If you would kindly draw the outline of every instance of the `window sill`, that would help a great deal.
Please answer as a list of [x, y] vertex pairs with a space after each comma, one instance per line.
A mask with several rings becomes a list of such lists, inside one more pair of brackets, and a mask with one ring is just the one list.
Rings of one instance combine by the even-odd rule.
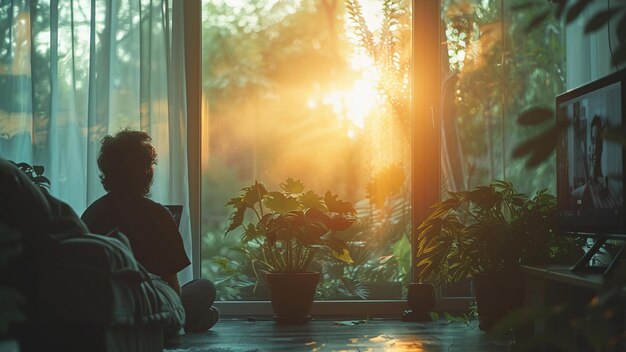
[[[366, 316], [379, 317], [400, 317], [407, 307], [405, 300], [338, 300], [336, 301], [315, 301], [311, 313], [314, 316], [351, 316], [362, 317]], [[218, 301], [213, 304], [220, 310], [222, 316], [271, 316], [272, 312], [271, 301]], [[438, 299], [434, 311], [454, 313], [459, 312], [467, 312], [473, 297], [448, 297]]]

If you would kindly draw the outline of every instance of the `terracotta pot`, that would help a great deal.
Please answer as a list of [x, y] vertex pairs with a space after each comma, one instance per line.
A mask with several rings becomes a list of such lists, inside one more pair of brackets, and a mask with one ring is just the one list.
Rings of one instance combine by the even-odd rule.
[[320, 274], [317, 272], [307, 272], [303, 273], [266, 273], [267, 282], [270, 289], [271, 302], [274, 314], [274, 320], [278, 323], [294, 324], [305, 323], [311, 319], [310, 311], [311, 312], [314, 296], [319, 279]]
[[517, 272], [512, 272], [508, 273], [502, 272], [484, 272], [473, 275], [474, 288], [479, 319], [479, 328], [484, 331], [490, 330], [495, 324], [499, 320], [507, 315], [512, 310], [521, 306], [523, 298], [523, 292], [522, 280]]

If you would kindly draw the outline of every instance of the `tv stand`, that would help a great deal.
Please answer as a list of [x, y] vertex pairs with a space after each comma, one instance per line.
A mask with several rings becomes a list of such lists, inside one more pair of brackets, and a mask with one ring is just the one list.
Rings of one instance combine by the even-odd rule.
[[[584, 346], [583, 337], [575, 333], [570, 327], [573, 320], [585, 318], [588, 305], [603, 286], [606, 271], [611, 271], [606, 268], [599, 270], [595, 267], [580, 266], [574, 271], [571, 266], [562, 265], [560, 266], [521, 266], [520, 270], [524, 280], [524, 306], [532, 311], [539, 312], [527, 326], [520, 330], [520, 340], [533, 336], [557, 336], [576, 345]], [[619, 323], [626, 327], [625, 312], [617, 311], [615, 317]], [[539, 351], [552, 351], [554, 346], [545, 345], [540, 347]], [[586, 351], [585, 347], [580, 347], [572, 351]], [[557, 315], [556, 310], [560, 310]]]
[[626, 244], [623, 243], [618, 251], [611, 261], [607, 266], [601, 267], [597, 267], [589, 266], [589, 263], [594, 256], [599, 253], [600, 250], [604, 245], [609, 238], [608, 236], [601, 236], [596, 239], [594, 244], [578, 261], [571, 269], [572, 272], [584, 272], [601, 273], [603, 277], [608, 277], [615, 268], [620, 259], [623, 254]]

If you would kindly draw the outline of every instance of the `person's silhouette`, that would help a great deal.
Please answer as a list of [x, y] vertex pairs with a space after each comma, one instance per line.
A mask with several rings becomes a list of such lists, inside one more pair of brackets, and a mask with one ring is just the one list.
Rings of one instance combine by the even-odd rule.
[[590, 176], [593, 182], [598, 182], [603, 176], [601, 167], [601, 163], [603, 148], [603, 140], [602, 121], [599, 115], [596, 114], [592, 119], [590, 129], [591, 153], [591, 169]]
[[91, 204], [81, 217], [91, 232], [103, 235], [117, 229], [127, 236], [137, 261], [143, 265], [147, 271], [160, 277], [165, 281], [180, 295], [185, 311], [186, 318], [185, 331], [205, 331], [213, 326], [219, 318], [219, 311], [212, 305], [217, 294], [213, 284], [205, 279], [194, 280], [180, 287], [177, 273], [190, 264], [184, 248], [182, 239], [177, 225], [166, 207], [147, 198], [153, 179], [153, 167], [156, 163], [157, 156], [149, 135], [141, 131], [123, 130], [112, 136], [103, 137], [98, 162], [101, 182], [108, 193]]

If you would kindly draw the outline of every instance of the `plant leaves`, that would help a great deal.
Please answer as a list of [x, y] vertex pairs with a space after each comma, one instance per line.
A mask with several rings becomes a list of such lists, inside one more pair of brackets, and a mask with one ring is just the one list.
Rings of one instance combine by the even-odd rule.
[[308, 208], [317, 209], [323, 211], [327, 210], [325, 206], [322, 202], [322, 198], [312, 191], [309, 191], [304, 194], [300, 196], [299, 200], [304, 208]]
[[534, 167], [546, 160], [555, 149], [557, 141], [557, 137], [560, 127], [552, 126], [543, 132], [515, 147], [512, 154], [513, 158], [529, 157], [525, 163], [526, 167]]
[[335, 212], [341, 214], [350, 213], [355, 215], [356, 211], [351, 203], [343, 201], [337, 200], [337, 195], [333, 195], [330, 191], [326, 191], [324, 198], [324, 202], [330, 212]]
[[254, 240], [264, 235], [263, 231], [251, 223], [246, 226], [245, 227], [245, 231], [241, 239], [243, 243], [249, 242]]
[[310, 208], [312, 209], [308, 209], [304, 212], [304, 216], [305, 216], [307, 220], [315, 220], [320, 222], [325, 225], [329, 225], [331, 221], [331, 217], [325, 212], [318, 209], [316, 209]]
[[619, 9], [607, 9], [597, 13], [588, 21], [585, 26], [585, 33], [591, 33], [600, 29], [609, 22], [612, 17], [619, 13]]
[[263, 198], [268, 192], [264, 185], [256, 180], [253, 186], [242, 189], [245, 191], [242, 198], [243, 202], [250, 207], [254, 207], [255, 204], [260, 202]]
[[43, 176], [37, 176], [33, 178], [33, 180], [38, 186], [46, 188], [49, 188], [50, 184], [50, 183], [49, 179]]
[[[244, 216], [246, 208], [244, 207], [236, 207], [235, 211], [231, 216], [229, 220], [229, 225], [227, 229], [224, 234], [225, 235], [227, 234], [238, 227], [243, 223]], [[235, 199], [234, 197], [231, 201]]]
[[567, 0], [552, 0], [552, 2], [557, 3], [557, 7], [555, 9], [555, 17], [560, 19], [563, 14], [567, 4]]
[[44, 167], [40, 165], [33, 165], [33, 170], [35, 173], [35, 174], [40, 176], [43, 175], [44, 171]]
[[522, 125], [529, 126], [538, 125], [550, 120], [553, 119], [554, 115], [553, 111], [551, 109], [540, 107], [534, 107], [523, 112], [519, 115], [517, 119], [517, 123]]
[[332, 214], [330, 217], [330, 221], [326, 224], [332, 231], [344, 231], [351, 227], [353, 223], [354, 223], [356, 219], [355, 217], [336, 214]]
[[533, 8], [536, 4], [533, 2], [532, 1], [528, 1], [528, 2], [521, 3], [512, 5], [510, 8], [513, 11], [518, 11], [525, 10]]
[[526, 26], [525, 31], [527, 34], [535, 29], [541, 25], [551, 13], [547, 10], [546, 10], [533, 18], [530, 23]]
[[349, 250], [346, 248], [344, 248], [341, 252], [337, 252], [333, 250], [332, 253], [333, 257], [334, 257], [346, 263], [351, 264], [354, 262], [351, 257], [350, 254]]
[[575, 20], [584, 10], [591, 2], [591, 0], [578, 0], [569, 10], [566, 15], [566, 23], [568, 24]]
[[301, 209], [300, 204], [296, 198], [291, 196], [286, 195], [280, 192], [270, 192], [265, 202], [265, 206], [275, 212], [282, 214]]
[[308, 246], [316, 244], [320, 244], [323, 236], [327, 236], [331, 232], [329, 232], [328, 228], [321, 223], [317, 222], [308, 222], [306, 227], [306, 231], [298, 234], [297, 238], [300, 243]]
[[295, 180], [289, 177], [285, 183], [281, 183], [280, 186], [285, 192], [290, 193], [298, 194], [303, 192], [305, 187], [303, 183], [299, 180]]
[[429, 312], [430, 317], [433, 322], [437, 322], [439, 319], [439, 314], [436, 312]]

